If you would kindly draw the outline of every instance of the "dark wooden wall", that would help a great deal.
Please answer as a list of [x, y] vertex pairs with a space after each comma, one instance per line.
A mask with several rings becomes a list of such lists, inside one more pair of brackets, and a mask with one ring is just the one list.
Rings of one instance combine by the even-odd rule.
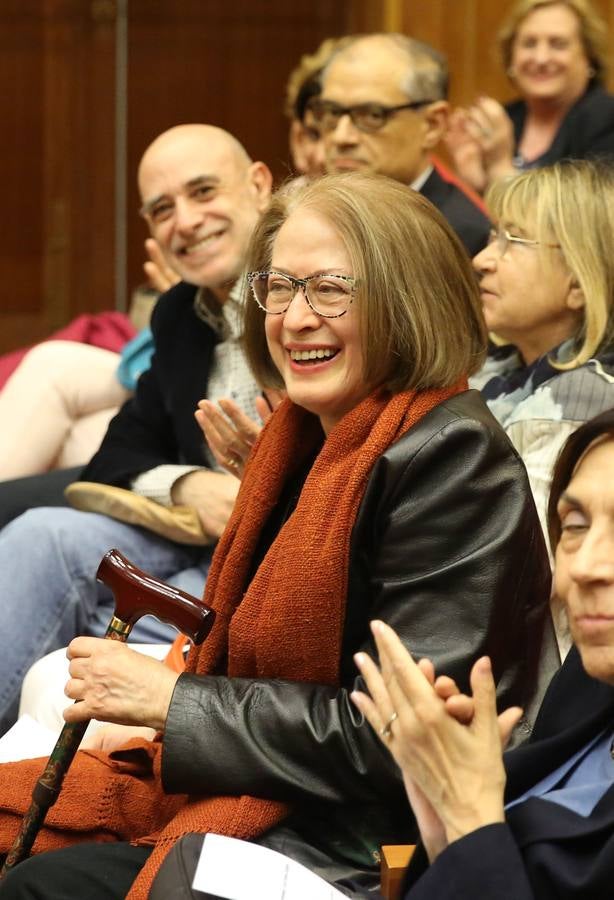
[[113, 305], [114, 298], [109, 289], [109, 271], [113, 272], [114, 88], [113, 78], [115, 27], [113, 4], [73, 0], [0, 0], [0, 118], [1, 126], [0, 155], [3, 189], [2, 213], [4, 221], [0, 241], [0, 349], [7, 349], [36, 339], [68, 321], [78, 312]]
[[[116, 306], [116, 178], [126, 179], [127, 274], [125, 287], [128, 292], [141, 281], [142, 245], [146, 229], [137, 214], [136, 169], [142, 151], [158, 132], [180, 122], [201, 121], [219, 124], [239, 136], [254, 157], [266, 159], [279, 180], [287, 173], [287, 125], [281, 112], [285, 80], [301, 54], [312, 51], [326, 35], [345, 33], [350, 0], [126, 0], [0, 0], [0, 163], [3, 176], [3, 226], [0, 244], [0, 352], [37, 340], [82, 312], [107, 309]], [[116, 69], [117, 19], [127, 10], [127, 70]], [[116, 117], [116, 82], [121, 91], [125, 83], [125, 135]], [[115, 168], [125, 154], [125, 172]]]
[[[0, 160], [3, 226], [0, 237], [0, 352], [38, 339], [82, 312], [111, 308], [140, 281], [144, 227], [137, 215], [136, 168], [143, 149], [156, 134], [178, 122], [209, 121], [236, 133], [254, 157], [267, 160], [279, 180], [287, 173], [287, 125], [281, 112], [286, 78], [302, 53], [312, 51], [325, 36], [378, 30], [400, 30], [432, 43], [448, 54], [452, 76], [452, 101], [464, 104], [481, 92], [507, 99], [511, 91], [493, 50], [493, 36], [508, 0], [86, 0], [0, 0]], [[596, 0], [613, 28], [614, 34], [614, 0]], [[125, 274], [116, 290], [116, 266], [126, 254]], [[115, 190], [124, 180], [127, 187], [124, 208]], [[127, 41], [123, 45], [118, 22], [127, 27]], [[125, 109], [117, 109], [118, 92]]]

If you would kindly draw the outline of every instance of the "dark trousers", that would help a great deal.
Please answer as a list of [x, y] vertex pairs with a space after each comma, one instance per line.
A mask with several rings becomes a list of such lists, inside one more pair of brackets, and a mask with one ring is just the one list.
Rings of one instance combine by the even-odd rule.
[[192, 882], [201, 851], [204, 838], [203, 834], [189, 834], [178, 841], [171, 850], [164, 861], [154, 880], [149, 896], [149, 900], [219, 900], [211, 895], [192, 888]]
[[151, 852], [152, 847], [135, 847], [127, 843], [86, 843], [36, 855], [24, 861], [11, 870], [0, 884], [0, 900], [78, 900], [124, 900], [133, 883]]
[[53, 506], [68, 506], [64, 496], [64, 490], [69, 484], [78, 479], [82, 471], [82, 467], [63, 469], [17, 479], [0, 481], [0, 529], [29, 509], [34, 507]]
[[[113, 843], [84, 843], [34, 856], [14, 867], [0, 884], [0, 900], [114, 900], [124, 900], [138, 874], [150, 855], [152, 847], [135, 847], [125, 842]], [[190, 834], [179, 840], [167, 856], [154, 880], [148, 900], [221, 900], [216, 897], [193, 889], [191, 885], [204, 838], [203, 834]], [[341, 893], [353, 898], [381, 897], [376, 891], [377, 877], [374, 873], [364, 873], [344, 867], [335, 866], [327, 856], [309, 847], [304, 847], [302, 863], [334, 884]], [[292, 831], [281, 826], [262, 838], [261, 842], [281, 852], [291, 851], [295, 838]], [[343, 872], [356, 876], [337, 878]]]

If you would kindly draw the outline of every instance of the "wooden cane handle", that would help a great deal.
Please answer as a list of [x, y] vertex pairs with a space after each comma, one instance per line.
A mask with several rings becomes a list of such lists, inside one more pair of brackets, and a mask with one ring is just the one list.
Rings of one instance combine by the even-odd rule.
[[155, 578], [136, 567], [118, 550], [112, 549], [104, 555], [97, 572], [97, 579], [109, 587], [114, 596], [116, 617], [131, 626], [143, 615], [152, 614], [159, 619], [176, 627], [196, 644], [200, 644], [209, 633], [213, 624], [215, 613], [205, 604], [186, 593]]

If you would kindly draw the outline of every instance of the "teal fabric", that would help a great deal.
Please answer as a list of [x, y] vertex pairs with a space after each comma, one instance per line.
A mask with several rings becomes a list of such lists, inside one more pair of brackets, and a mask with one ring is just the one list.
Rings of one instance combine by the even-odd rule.
[[154, 344], [151, 330], [147, 326], [124, 346], [120, 355], [120, 363], [117, 370], [117, 377], [119, 381], [127, 390], [134, 391], [140, 375], [149, 368], [154, 349]]

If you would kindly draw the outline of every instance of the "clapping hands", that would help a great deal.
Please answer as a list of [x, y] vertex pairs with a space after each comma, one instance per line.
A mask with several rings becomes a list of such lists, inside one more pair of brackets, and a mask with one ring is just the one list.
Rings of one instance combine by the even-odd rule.
[[481, 97], [472, 105], [466, 109], [458, 108], [450, 115], [449, 127], [444, 140], [456, 168], [462, 178], [478, 192], [482, 194], [494, 179], [513, 173], [514, 137], [512, 123], [502, 105], [491, 97]]
[[484, 825], [504, 821], [503, 798], [505, 775], [502, 759], [502, 749], [523, 712], [514, 706], [497, 717], [495, 687], [489, 659], [485, 656], [475, 663], [471, 672], [471, 695], [462, 695], [452, 679], [435, 677], [432, 662], [425, 660], [415, 663], [393, 630], [383, 622], [372, 622], [372, 629], [380, 659], [379, 669], [366, 653], [357, 653], [355, 660], [366, 682], [370, 695], [356, 691], [350, 696], [389, 749], [400, 769], [431, 862], [450, 842]]
[[[220, 465], [240, 480], [243, 475], [245, 464], [262, 426], [250, 418], [230, 399], [220, 399], [217, 405], [208, 400], [200, 401], [195, 416], [213, 454]], [[267, 390], [256, 401], [256, 407], [262, 423], [264, 424], [286, 395], [280, 390]]]

